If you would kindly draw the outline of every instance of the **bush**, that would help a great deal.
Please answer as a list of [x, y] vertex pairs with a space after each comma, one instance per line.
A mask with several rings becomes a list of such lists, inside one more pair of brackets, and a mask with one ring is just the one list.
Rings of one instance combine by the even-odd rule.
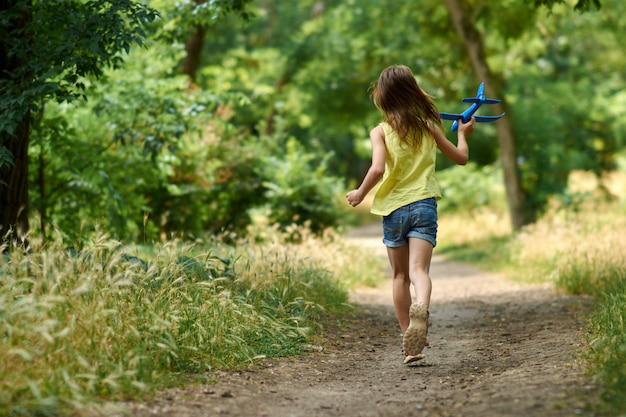
[[266, 215], [271, 223], [277, 223], [283, 230], [293, 224], [306, 225], [315, 233], [319, 234], [327, 228], [331, 228], [341, 224], [341, 219], [338, 215], [340, 209], [338, 196], [343, 189], [343, 185], [339, 179], [328, 174], [327, 167], [327, 162], [330, 155], [323, 157], [307, 151], [294, 139], [289, 139], [286, 144], [285, 154], [278, 156], [273, 155], [267, 158], [262, 167], [265, 179], [264, 185], [266, 190]]
[[501, 178], [501, 171], [493, 166], [480, 166], [471, 162], [464, 166], [454, 166], [437, 172], [436, 176], [444, 197], [438, 203], [442, 213], [449, 212], [470, 211], [486, 207], [505, 209], [503, 202], [504, 191]]
[[38, 115], [34, 123], [30, 153], [34, 157], [30, 169], [31, 185], [28, 193], [40, 220], [35, 231], [47, 237], [51, 228], [61, 231], [71, 242], [82, 239], [83, 230], [91, 230], [97, 226], [119, 239], [148, 242], [168, 240], [174, 236], [191, 240], [207, 234], [219, 234], [226, 231], [244, 234], [254, 211], [263, 213], [282, 227], [307, 224], [318, 233], [340, 221], [335, 213], [338, 190], [342, 188], [339, 180], [328, 175], [325, 151], [302, 146], [294, 139], [286, 140], [280, 130], [281, 122], [277, 116], [277, 132], [268, 137], [249, 127], [235, 126], [233, 120], [253, 104], [243, 93], [225, 91], [217, 92], [187, 88], [186, 77], [172, 73], [182, 58], [185, 50], [170, 45], [137, 52], [123, 67], [106, 75], [99, 84], [88, 84], [90, 101], [73, 106], [46, 103], [45, 111]]

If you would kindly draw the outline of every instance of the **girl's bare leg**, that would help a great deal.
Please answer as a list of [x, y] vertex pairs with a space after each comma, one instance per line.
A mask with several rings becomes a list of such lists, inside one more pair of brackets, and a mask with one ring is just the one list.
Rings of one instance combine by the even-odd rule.
[[415, 288], [416, 296], [416, 302], [411, 304], [408, 312], [409, 318], [409, 325], [404, 334], [402, 346], [405, 357], [404, 362], [406, 364], [414, 362], [424, 358], [423, 349], [428, 345], [427, 341], [429, 308], [432, 285], [429, 273], [433, 247], [432, 244], [425, 240], [416, 238], [409, 238], [409, 258], [408, 262], [409, 278]]
[[425, 240], [417, 238], [409, 238], [409, 277], [412, 284], [414, 285], [416, 293], [416, 302], [422, 302], [428, 309], [429, 308], [432, 289], [432, 282], [429, 274], [433, 250], [432, 244]]
[[396, 314], [402, 333], [404, 333], [408, 327], [410, 322], [409, 314], [409, 310], [412, 300], [410, 286], [411, 282], [409, 276], [409, 245], [393, 248], [387, 247], [387, 251], [392, 271], [393, 279], [392, 290], [393, 288], [393, 300]]
[[408, 327], [410, 322], [409, 315], [409, 309], [412, 301], [411, 297], [410, 284], [412, 283], [415, 289], [416, 297], [416, 301], [424, 303], [428, 308], [430, 301], [432, 289], [432, 283], [429, 273], [433, 249], [432, 244], [426, 240], [415, 238], [409, 238], [409, 245], [395, 248], [387, 247], [388, 256], [392, 270], [393, 278], [393, 300], [396, 314], [402, 333], [404, 333]]

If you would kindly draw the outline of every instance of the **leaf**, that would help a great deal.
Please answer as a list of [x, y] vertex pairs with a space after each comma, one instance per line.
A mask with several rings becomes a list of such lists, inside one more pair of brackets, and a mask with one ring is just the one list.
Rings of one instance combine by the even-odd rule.
[[14, 160], [13, 154], [9, 151], [9, 149], [2, 145], [0, 145], [0, 167], [7, 165], [8, 166], [12, 167], [15, 165]]
[[33, 358], [32, 355], [25, 350], [20, 348], [16, 348], [18, 349], [11, 349], [7, 352], [10, 354], [14, 354], [17, 355], [21, 357], [26, 361], [32, 361]]

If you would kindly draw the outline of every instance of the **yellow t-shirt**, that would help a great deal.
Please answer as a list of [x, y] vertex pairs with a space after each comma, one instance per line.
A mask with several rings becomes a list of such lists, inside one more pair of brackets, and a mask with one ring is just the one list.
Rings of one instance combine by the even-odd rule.
[[416, 150], [401, 142], [397, 134], [388, 123], [384, 122], [380, 124], [384, 129], [386, 150], [385, 171], [379, 187], [375, 195], [371, 210], [372, 214], [386, 216], [398, 208], [413, 202], [432, 197], [441, 199], [441, 192], [435, 177], [435, 167], [437, 147], [435, 140], [431, 135], [425, 135], [422, 139], [422, 146]]

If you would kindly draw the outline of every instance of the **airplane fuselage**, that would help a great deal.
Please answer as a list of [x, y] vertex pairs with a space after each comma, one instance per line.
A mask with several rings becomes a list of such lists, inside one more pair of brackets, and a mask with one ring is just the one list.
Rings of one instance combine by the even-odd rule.
[[[473, 116], [483, 103], [473, 103], [471, 106], [462, 113], [461, 114], [463, 123], [466, 123], [470, 121], [472, 116]], [[451, 130], [456, 131], [458, 127], [458, 120], [455, 120], [452, 125]]]
[[458, 130], [459, 120], [465, 123], [469, 122], [473, 116], [474, 117], [477, 122], [492, 122], [502, 117], [506, 113], [503, 113], [497, 116], [474, 116], [476, 112], [481, 106], [483, 104], [495, 104], [500, 102], [500, 100], [485, 98], [484, 93], [484, 83], [480, 83], [477, 93], [475, 97], [462, 99], [463, 102], [473, 103], [466, 110], [459, 114], [453, 113], [440, 112], [441, 118], [445, 120], [452, 120], [453, 122], [451, 129], [453, 131]]

